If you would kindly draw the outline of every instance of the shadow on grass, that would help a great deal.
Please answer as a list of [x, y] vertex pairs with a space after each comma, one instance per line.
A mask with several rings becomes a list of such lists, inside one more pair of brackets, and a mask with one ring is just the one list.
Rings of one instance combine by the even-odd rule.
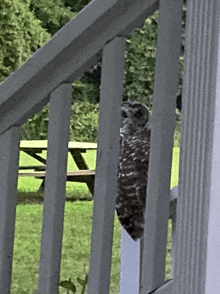
[[[44, 200], [44, 192], [38, 192], [40, 191], [35, 192], [19, 191], [18, 192], [18, 204], [43, 204]], [[66, 201], [71, 202], [78, 201], [76, 200], [85, 201], [91, 201], [92, 199], [92, 195], [88, 193], [82, 193], [79, 191], [74, 192], [70, 193], [71, 192], [67, 193], [66, 197]]]

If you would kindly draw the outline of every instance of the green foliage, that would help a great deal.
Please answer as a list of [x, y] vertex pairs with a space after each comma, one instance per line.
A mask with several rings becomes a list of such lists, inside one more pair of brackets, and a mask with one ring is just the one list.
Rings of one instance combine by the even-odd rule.
[[79, 277], [77, 277], [77, 282], [82, 286], [82, 290], [81, 294], [84, 294], [85, 292], [86, 286], [88, 283], [88, 273], [87, 275], [86, 273], [85, 278], [84, 280]]
[[158, 12], [152, 16], [146, 19], [144, 26], [135, 30], [131, 37], [127, 40], [125, 70], [126, 83], [125, 84], [125, 99], [135, 100], [144, 103], [150, 110], [152, 106], [152, 99], [154, 83], [154, 73], [156, 53], [157, 32], [158, 18]]
[[97, 138], [98, 131], [99, 109], [99, 105], [88, 102], [77, 102], [72, 106], [73, 113], [71, 121], [71, 126], [70, 137], [71, 141], [92, 142], [96, 142]]
[[69, 280], [61, 281], [59, 284], [59, 286], [65, 289], [67, 289], [67, 294], [69, 294], [69, 290], [73, 292], [74, 293], [76, 293], [76, 288], [75, 284], [71, 281], [71, 277]]
[[47, 41], [49, 40], [50, 36], [41, 26], [41, 22], [35, 18], [34, 14], [29, 10], [30, 0], [1, 0], [0, 3], [0, 70], [0, 82], [2, 81], [22, 64], [40, 47]]
[[68, 22], [75, 14], [76, 13], [71, 12], [71, 11], [70, 7], [66, 7], [63, 0], [30, 0], [31, 2], [30, 8], [34, 13], [37, 19], [39, 19], [41, 22], [42, 27], [44, 28], [52, 35], [54, 34]]
[[91, 3], [91, 0], [64, 0], [65, 6], [67, 6], [71, 7], [71, 11], [76, 13], [77, 12], [78, 12], [84, 8], [90, 1]]
[[[72, 107], [72, 111], [70, 131], [70, 141], [89, 142], [96, 142], [97, 138], [98, 129], [99, 111], [99, 105], [94, 103], [86, 102], [76, 102]], [[22, 140], [39, 140], [48, 139], [49, 111], [49, 106], [45, 106], [42, 111], [38, 113], [32, 118], [27, 121], [22, 127]]]
[[100, 94], [99, 83], [98, 85], [96, 84], [92, 81], [87, 78], [89, 77], [84, 77], [74, 82], [74, 100], [81, 102], [81, 101], [84, 102], [88, 101], [92, 103], [98, 103]]
[[27, 121], [22, 127], [22, 139], [25, 140], [42, 140], [47, 139], [48, 135], [49, 115], [49, 106], [45, 106], [43, 109], [32, 118]]
[[[77, 290], [75, 285], [71, 280], [71, 278], [68, 279], [70, 280], [61, 281], [59, 284], [59, 286], [65, 289], [67, 289], [67, 294], [69, 294], [69, 290], [74, 293], [76, 293], [76, 289]], [[81, 279], [80, 277], [77, 277], [77, 281], [82, 287], [82, 289], [81, 294], [84, 294], [85, 292], [86, 286], [88, 283], [88, 274], [86, 274], [85, 277], [85, 279]]]

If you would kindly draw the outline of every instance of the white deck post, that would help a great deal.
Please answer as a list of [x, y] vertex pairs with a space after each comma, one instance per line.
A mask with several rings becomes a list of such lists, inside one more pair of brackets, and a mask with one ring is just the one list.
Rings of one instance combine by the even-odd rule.
[[110, 42], [106, 44], [103, 50], [102, 69], [101, 94], [100, 107], [100, 122], [98, 142], [98, 148], [94, 198], [94, 205], [93, 224], [89, 279], [88, 290], [89, 294], [105, 294], [109, 293], [112, 248], [116, 192], [117, 188], [117, 176], [119, 152], [119, 133], [121, 118], [121, 107], [123, 92], [124, 70], [125, 48], [125, 39], [122, 37], [117, 37]]
[[48, 147], [47, 162], [45, 188], [44, 211], [41, 247], [41, 255], [40, 270], [39, 287], [38, 294], [57, 294], [60, 275], [60, 267], [62, 247], [63, 225], [66, 194], [66, 183], [67, 161], [69, 134], [70, 120], [72, 96], [72, 85], [69, 83], [60, 85], [51, 95], [50, 104], [49, 128]]
[[150, 293], [164, 284], [165, 274], [166, 245], [167, 243], [167, 223], [169, 215], [170, 191], [170, 182], [173, 144], [173, 137], [175, 125], [176, 92], [177, 92], [179, 69], [179, 60], [181, 37], [182, 7], [182, 1], [170, 0], [164, 0], [160, 2], [159, 15], [158, 36], [156, 62], [152, 125], [149, 171], [147, 197], [143, 256], [142, 273], [140, 292], [142, 294]]
[[134, 241], [122, 227], [121, 230], [121, 261], [120, 284], [120, 294], [139, 294], [140, 276], [140, 261], [141, 263], [140, 256], [141, 256], [140, 251], [140, 240]]
[[13, 253], [14, 239], [15, 222], [17, 199], [17, 183], [19, 164], [19, 147], [21, 136], [21, 127], [12, 127], [0, 136], [0, 293], [10, 294]]
[[182, 127], [182, 137], [180, 165], [179, 195], [177, 205], [177, 242], [175, 264], [174, 293], [185, 294], [220, 294], [220, 176], [220, 53], [220, 0], [190, 0], [187, 6], [187, 22], [185, 53], [185, 68], [183, 92]]

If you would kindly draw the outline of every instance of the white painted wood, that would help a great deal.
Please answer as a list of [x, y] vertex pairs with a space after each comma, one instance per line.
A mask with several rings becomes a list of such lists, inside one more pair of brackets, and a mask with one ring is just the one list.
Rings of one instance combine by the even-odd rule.
[[120, 294], [138, 294], [139, 292], [140, 278], [140, 240], [139, 240], [135, 242], [122, 227], [121, 230], [121, 260], [120, 283]]
[[210, 188], [210, 197], [209, 212], [207, 244], [206, 276], [205, 277], [206, 284], [205, 285], [205, 293], [209, 293], [218, 294], [220, 291], [220, 247], [219, 249], [220, 241], [220, 229], [219, 231], [220, 223], [220, 163], [220, 158], [219, 154], [220, 146], [220, 43], [218, 46], [218, 62], [216, 80], [216, 95], [215, 108], [213, 132], [213, 140], [212, 163], [211, 179]]
[[121, 105], [123, 93], [124, 70], [125, 48], [125, 39], [122, 37], [116, 37], [104, 47], [103, 53], [102, 66], [101, 94], [100, 105], [100, 122], [98, 138], [98, 145], [97, 162], [94, 195], [94, 208], [93, 221], [92, 240], [90, 262], [90, 268], [88, 290], [88, 294], [98, 294], [109, 293], [112, 248], [115, 207], [115, 201], [117, 186], [117, 177], [119, 150], [119, 134], [121, 115]]
[[21, 131], [20, 127], [13, 127], [8, 130], [0, 136], [0, 293], [6, 294], [10, 293], [13, 252], [14, 238], [15, 222], [17, 199], [17, 184], [19, 161], [19, 147], [21, 136]]
[[151, 145], [147, 196], [143, 258], [142, 270], [141, 287], [140, 293], [145, 294], [153, 291], [164, 284], [165, 274], [165, 264], [167, 237], [167, 223], [169, 215], [170, 191], [170, 183], [173, 141], [173, 136], [175, 125], [175, 118], [176, 94], [178, 82], [179, 63], [179, 59], [181, 36], [182, 1], [168, 0], [160, 1], [160, 11], [158, 29], [158, 36], [157, 51], [155, 73], [155, 81], [152, 122]]
[[158, 289], [151, 294], [169, 294], [173, 293], [174, 294], [173, 291], [173, 281], [171, 280], [167, 282], [162, 286]]
[[180, 162], [179, 196], [177, 206], [177, 243], [175, 265], [174, 293], [186, 294], [219, 294], [220, 257], [219, 212], [220, 199], [219, 184], [220, 167], [219, 160], [219, 143], [220, 133], [219, 124], [220, 120], [219, 105], [220, 94], [219, 82], [220, 78], [219, 71], [219, 63], [220, 5], [218, 0], [203, 1], [199, 0], [193, 0], [188, 2], [187, 13], [187, 18], [185, 69], [183, 92], [182, 127], [182, 141]]
[[54, 35], [52, 39], [44, 47], [39, 50], [20, 68], [1, 84], [0, 89], [1, 96], [0, 101], [0, 115], [1, 119], [0, 130], [0, 134], [14, 124], [21, 124], [40, 110], [49, 100], [49, 94], [63, 82], [71, 82], [79, 77], [101, 58], [103, 45], [118, 35], [128, 35], [150, 15], [158, 8], [158, 0], [93, 0], [86, 8]]
[[70, 124], [70, 120], [72, 97], [72, 84], [62, 84], [51, 94], [50, 105], [49, 127], [47, 165], [45, 187], [44, 210], [42, 234], [41, 247], [40, 273], [38, 294], [54, 294], [58, 293], [58, 287], [60, 275], [60, 266], [62, 247], [63, 224], [64, 216], [64, 211], [66, 195], [66, 182], [67, 160], [68, 147]]

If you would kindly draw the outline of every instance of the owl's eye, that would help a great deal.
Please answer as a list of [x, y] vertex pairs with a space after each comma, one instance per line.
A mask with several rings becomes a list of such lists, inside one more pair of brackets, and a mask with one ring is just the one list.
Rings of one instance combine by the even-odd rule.
[[123, 118], [127, 118], [127, 113], [126, 112], [122, 110], [121, 115]]
[[142, 110], [140, 109], [134, 113], [134, 117], [139, 118], [141, 118], [143, 114]]

